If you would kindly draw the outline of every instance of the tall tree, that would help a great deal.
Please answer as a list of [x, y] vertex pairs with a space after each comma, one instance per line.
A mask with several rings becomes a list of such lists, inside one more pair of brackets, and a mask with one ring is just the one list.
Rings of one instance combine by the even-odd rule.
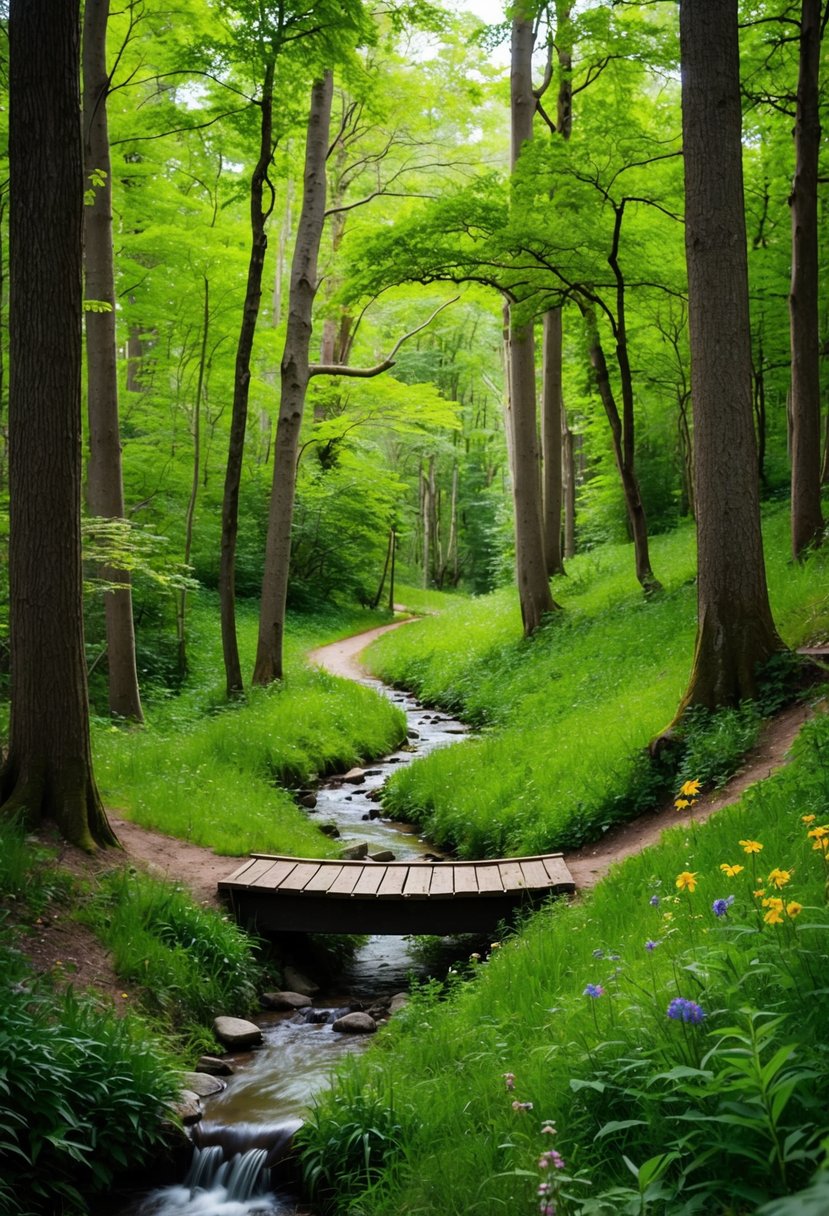
[[802, 0], [799, 43], [799, 66], [794, 134], [795, 166], [790, 200], [792, 232], [791, 285], [789, 296], [791, 352], [792, 481], [791, 486], [791, 523], [793, 556], [797, 559], [822, 538], [823, 522], [821, 507], [821, 428], [818, 221], [818, 175], [821, 131], [819, 109], [819, 79], [823, 0]]
[[10, 280], [10, 469], [11, 525], [10, 548], [12, 702], [9, 754], [0, 776], [0, 801], [4, 811], [22, 811], [33, 821], [52, 817], [66, 838], [84, 848], [117, 843], [103, 811], [92, 771], [83, 629], [80, 529], [83, 158], [80, 118], [80, 57], [79, 0], [12, 0], [10, 7]]
[[771, 617], [763, 559], [755, 437], [752, 418], [751, 359], [742, 160], [737, 0], [682, 0], [680, 11], [683, 135], [686, 182], [686, 252], [689, 282], [689, 316], [694, 427], [698, 555], [698, 630], [692, 674], [679, 712], [692, 703], [713, 707], [756, 696], [758, 667], [783, 647]]
[[[107, 115], [107, 102], [110, 84], [106, 52], [109, 0], [86, 0], [83, 23], [83, 120], [85, 175], [93, 185], [92, 197], [84, 213], [86, 296], [93, 305], [86, 310], [87, 392], [89, 459], [87, 469], [87, 502], [91, 514], [109, 519], [125, 518], [118, 401], [115, 296], [112, 233], [112, 180]], [[143, 719], [138, 683], [130, 576], [127, 571], [104, 566], [98, 574], [112, 588], [104, 592], [110, 713], [139, 722]]]

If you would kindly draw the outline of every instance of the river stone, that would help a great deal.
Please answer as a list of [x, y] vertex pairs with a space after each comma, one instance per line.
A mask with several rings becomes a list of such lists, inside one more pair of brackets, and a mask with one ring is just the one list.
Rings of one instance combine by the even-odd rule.
[[298, 801], [301, 806], [307, 809], [314, 809], [317, 805], [317, 796], [311, 792], [306, 792], [301, 794]]
[[369, 1014], [362, 1012], [351, 1012], [337, 1019], [332, 1025], [332, 1031], [350, 1034], [371, 1034], [377, 1030], [377, 1023]]
[[351, 769], [342, 777], [342, 781], [351, 784], [362, 784], [365, 780], [365, 772], [362, 768], [356, 767]]
[[200, 1099], [194, 1091], [182, 1090], [178, 1099], [170, 1104], [172, 1110], [184, 1125], [190, 1125], [198, 1122], [203, 1116]]
[[293, 991], [264, 992], [261, 997], [261, 1003], [265, 1009], [281, 1011], [304, 1009], [311, 1005], [311, 999], [308, 994]]
[[259, 1044], [262, 1040], [262, 1033], [259, 1027], [251, 1022], [238, 1018], [226, 1016], [219, 1016], [214, 1019], [213, 1029], [218, 1039], [232, 1049], [242, 1049]]
[[225, 1082], [221, 1081], [217, 1077], [194, 1071], [195, 1072], [183, 1072], [182, 1078], [187, 1090], [191, 1091], [201, 1097], [206, 1097], [222, 1091], [226, 1087]]
[[319, 985], [292, 966], [286, 966], [283, 971], [283, 978], [287, 986], [285, 991], [310, 997], [319, 992]]
[[225, 1076], [232, 1075], [235, 1071], [231, 1064], [227, 1061], [218, 1057], [209, 1055], [202, 1055], [199, 1059], [195, 1067], [195, 1072], [218, 1076]]
[[367, 856], [369, 847], [367, 841], [344, 848], [340, 855], [343, 860], [364, 860]]
[[389, 1006], [389, 1013], [393, 1016], [406, 1006], [409, 1001], [409, 994], [405, 992], [401, 992], [392, 996]]
[[375, 853], [369, 854], [369, 859], [375, 862], [390, 862], [395, 860], [395, 854], [390, 850], [381, 850]]
[[336, 823], [331, 822], [327, 822], [319, 825], [319, 829], [322, 834], [330, 838], [339, 838], [341, 834], [340, 830]]

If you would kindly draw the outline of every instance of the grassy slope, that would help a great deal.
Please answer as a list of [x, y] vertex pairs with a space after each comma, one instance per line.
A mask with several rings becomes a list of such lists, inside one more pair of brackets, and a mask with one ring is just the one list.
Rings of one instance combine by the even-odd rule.
[[[687, 528], [653, 540], [653, 566], [666, 588], [664, 595], [645, 603], [633, 576], [630, 546], [609, 546], [570, 562], [567, 577], [556, 580], [555, 594], [566, 610], [529, 642], [521, 640], [517, 601], [513, 589], [452, 605], [441, 615], [380, 639], [368, 654], [373, 671], [387, 680], [410, 687], [428, 701], [457, 710], [486, 729], [478, 740], [436, 753], [397, 774], [385, 801], [390, 808], [417, 821], [434, 841], [469, 856], [529, 853], [578, 845], [601, 834], [606, 825], [639, 812], [652, 795], [642, 749], [672, 718], [688, 677], [695, 631], [694, 534]], [[829, 558], [824, 554], [797, 568], [787, 562], [787, 514], [778, 508], [766, 520], [769, 583], [775, 615], [784, 639], [793, 646], [825, 629], [829, 614]]]
[[[96, 773], [105, 801], [136, 822], [233, 856], [255, 850], [313, 857], [331, 853], [331, 844], [279, 784], [298, 785], [312, 781], [316, 776], [392, 750], [406, 733], [403, 716], [389, 702], [364, 688], [305, 665], [302, 658], [308, 649], [378, 624], [378, 614], [354, 612], [315, 618], [293, 618], [289, 623], [285, 682], [269, 689], [253, 689], [244, 703], [228, 709], [224, 704], [224, 681], [215, 600], [208, 596], [194, 603], [191, 620], [193, 669], [182, 694], [149, 708], [146, 730], [122, 730], [105, 722], [96, 722], [93, 737]], [[238, 615], [243, 669], [251, 669], [257, 617], [245, 604]]]

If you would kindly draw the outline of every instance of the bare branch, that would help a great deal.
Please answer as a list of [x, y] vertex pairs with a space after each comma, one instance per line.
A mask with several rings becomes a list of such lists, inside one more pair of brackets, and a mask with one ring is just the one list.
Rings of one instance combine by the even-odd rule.
[[347, 365], [327, 364], [310, 364], [308, 373], [309, 378], [318, 375], [347, 376], [365, 378], [370, 378], [378, 375], [390, 369], [395, 364], [395, 357], [403, 343], [409, 340], [428, 327], [438, 314], [461, 297], [456, 296], [438, 306], [424, 323], [405, 334], [397, 341], [389, 355], [381, 362], [370, 368], [355, 368]]

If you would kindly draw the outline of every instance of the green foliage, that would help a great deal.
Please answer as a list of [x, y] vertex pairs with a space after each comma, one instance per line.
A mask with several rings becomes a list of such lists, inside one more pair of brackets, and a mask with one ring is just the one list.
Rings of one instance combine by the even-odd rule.
[[[537, 1186], [553, 1176], [561, 1216], [746, 1214], [769, 1202], [769, 1216], [806, 1216], [825, 1187], [822, 1173], [810, 1184], [829, 1130], [823, 1094], [829, 1081], [825, 1036], [827, 998], [824, 978], [829, 956], [826, 854], [814, 829], [827, 831], [829, 717], [818, 713], [796, 740], [793, 763], [705, 822], [670, 828], [657, 845], [617, 866], [603, 882], [571, 904], [560, 901], [539, 912], [448, 990], [426, 987], [389, 1025], [371, 1051], [349, 1064], [347, 1079], [319, 1103], [312, 1143], [314, 1153], [360, 1110], [357, 1095], [394, 1085], [395, 1101], [406, 1112], [405, 1152], [394, 1154], [381, 1178], [356, 1197], [351, 1189], [334, 1211], [383, 1216], [402, 1211], [439, 1211], [444, 1215], [537, 1209]], [[563, 1158], [563, 1168], [541, 1163], [552, 1148]]]

